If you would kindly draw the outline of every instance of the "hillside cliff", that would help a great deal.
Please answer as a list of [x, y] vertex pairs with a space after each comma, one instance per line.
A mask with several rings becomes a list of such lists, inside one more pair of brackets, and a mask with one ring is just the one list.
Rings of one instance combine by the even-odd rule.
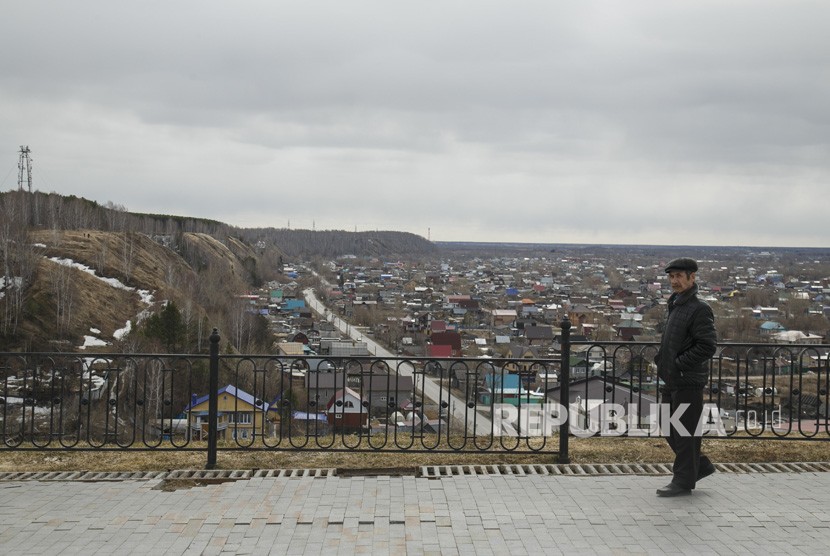
[[261, 229], [238, 229], [216, 221], [187, 217], [131, 213], [113, 204], [105, 205], [72, 196], [14, 191], [0, 194], [0, 337], [0, 351], [32, 350], [37, 351], [73, 350], [92, 345], [100, 349], [105, 342], [115, 349], [148, 349], [135, 329], [145, 317], [159, 310], [166, 300], [176, 303], [190, 332], [185, 350], [202, 350], [211, 327], [234, 332], [235, 339], [258, 334], [251, 331], [263, 325], [243, 308], [237, 296], [271, 281], [287, 282], [278, 263], [334, 257], [347, 254], [392, 258], [426, 256], [435, 252], [435, 245], [416, 235], [396, 232], [362, 232]]
[[142, 320], [169, 300], [186, 309], [188, 319], [207, 320], [217, 324], [223, 320], [223, 309], [235, 295], [250, 288], [242, 260], [217, 239], [203, 234], [183, 234], [183, 250], [191, 261], [171, 249], [137, 232], [109, 232], [94, 230], [51, 231], [35, 230], [29, 236], [37, 260], [36, 267], [27, 291], [20, 322], [15, 333], [4, 335], [5, 349], [50, 349], [71, 350], [87, 344], [101, 349], [104, 344], [136, 344], [135, 328]]

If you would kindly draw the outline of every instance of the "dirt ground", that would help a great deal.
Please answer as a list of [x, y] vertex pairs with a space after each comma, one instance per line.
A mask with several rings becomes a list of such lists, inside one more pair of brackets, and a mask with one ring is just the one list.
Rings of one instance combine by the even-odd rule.
[[[382, 453], [375, 451], [347, 452], [324, 451], [222, 450], [220, 445], [216, 466], [221, 469], [269, 469], [334, 468], [346, 470], [410, 469], [426, 465], [557, 464], [556, 454], [513, 454], [501, 451], [478, 453]], [[71, 451], [67, 450], [27, 451], [2, 448], [0, 452], [0, 472], [27, 471], [162, 471], [177, 469], [205, 469], [207, 452], [177, 452], [124, 450], [114, 451]], [[725, 463], [830, 462], [830, 443], [817, 441], [750, 440], [706, 439], [703, 450], [714, 462]], [[670, 463], [673, 457], [664, 439], [603, 438], [574, 439], [569, 442], [570, 463]]]

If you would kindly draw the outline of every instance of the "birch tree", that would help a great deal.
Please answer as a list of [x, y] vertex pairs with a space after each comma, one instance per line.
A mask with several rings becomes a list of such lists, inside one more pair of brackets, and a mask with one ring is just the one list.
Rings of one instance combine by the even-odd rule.
[[0, 198], [0, 246], [2, 261], [2, 284], [0, 288], [2, 309], [2, 322], [0, 322], [0, 333], [4, 336], [14, 336], [17, 331], [24, 305], [27, 289], [33, 281], [37, 265], [37, 248], [30, 243], [27, 223], [29, 216], [29, 204], [27, 198], [31, 193], [19, 192]]
[[72, 315], [72, 308], [74, 299], [75, 287], [73, 278], [74, 270], [66, 265], [55, 263], [51, 265], [51, 277], [52, 291], [55, 303], [56, 329], [58, 335], [62, 337], [71, 329]]
[[125, 284], [129, 284], [132, 274], [134, 262], [134, 238], [132, 233], [125, 231], [123, 235], [123, 245], [121, 261], [122, 267], [123, 280]]

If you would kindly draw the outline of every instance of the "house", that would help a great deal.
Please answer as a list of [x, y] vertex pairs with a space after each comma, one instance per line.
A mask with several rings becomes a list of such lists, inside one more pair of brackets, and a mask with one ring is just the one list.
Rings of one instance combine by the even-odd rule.
[[529, 345], [535, 345], [539, 344], [544, 345], [548, 345], [552, 344], [554, 337], [552, 328], [549, 326], [531, 326], [524, 328], [524, 332]]
[[453, 349], [451, 345], [434, 345], [430, 344], [426, 346], [427, 348], [427, 357], [433, 357], [448, 358], [453, 357]]
[[[421, 434], [425, 433], [440, 434], [445, 424], [444, 419], [430, 419], [426, 417], [421, 413], [414, 411], [413, 408], [407, 408], [409, 413], [396, 412], [389, 417], [389, 421], [395, 425], [397, 432], [402, 432], [414, 434]], [[385, 434], [388, 432], [385, 426], [382, 430], [376, 431]]]
[[537, 387], [546, 388], [558, 382], [559, 372], [553, 367], [544, 366], [538, 369], [535, 379], [535, 383]]
[[305, 299], [284, 299], [283, 304], [282, 310], [285, 312], [294, 312], [299, 310], [305, 308]]
[[548, 321], [557, 321], [561, 320], [562, 310], [562, 306], [555, 304], [550, 304], [543, 307], [542, 312], [542, 318]]
[[479, 301], [476, 299], [469, 298], [469, 296], [457, 296], [462, 298], [457, 301], [456, 304], [459, 308], [464, 309], [470, 311], [476, 311], [480, 309]]
[[595, 369], [596, 361], [592, 361], [588, 350], [588, 346], [573, 346], [569, 362], [570, 364], [570, 378], [584, 378], [590, 374], [592, 375], [599, 374], [599, 369]]
[[607, 304], [611, 309], [615, 311], [620, 312], [624, 311], [626, 306], [624, 301], [620, 299], [609, 299]]
[[513, 309], [495, 309], [491, 311], [491, 326], [494, 327], [510, 325], [517, 319], [517, 311]]
[[614, 379], [634, 382], [642, 385], [643, 381], [650, 381], [652, 377], [653, 352], [649, 352], [648, 356], [638, 353], [632, 354], [630, 360], [623, 365], [616, 367], [609, 367], [606, 369], [608, 374]]
[[[217, 391], [218, 401], [217, 436], [219, 440], [244, 439], [252, 440], [257, 436], [270, 436], [274, 434], [274, 427], [272, 422], [267, 418], [269, 407], [267, 402], [255, 399], [252, 395], [231, 385], [227, 385]], [[183, 409], [183, 413], [187, 414], [189, 430], [192, 440], [206, 440], [208, 435], [208, 413], [209, 395], [198, 397], [194, 394], [189, 405]]]
[[[538, 359], [545, 357], [540, 351], [538, 347], [530, 346], [510, 345], [510, 361], [505, 362], [503, 368], [509, 372], [516, 373], [522, 376], [527, 380], [531, 380], [540, 366]], [[527, 360], [526, 362], [521, 360]]]
[[447, 330], [447, 323], [443, 320], [433, 320], [429, 326], [429, 334], [432, 334], [444, 332]]
[[537, 320], [533, 318], [522, 315], [524, 316], [517, 318], [514, 324], [517, 332], [517, 335], [524, 334], [525, 329], [537, 326]]
[[569, 386], [569, 398], [566, 403], [560, 399], [561, 384], [557, 384], [546, 390], [546, 403], [560, 403], [579, 415], [577, 425], [581, 430], [590, 427], [591, 412], [603, 403], [618, 404], [624, 408], [626, 416], [636, 413], [639, 418], [633, 423], [640, 427], [645, 427], [649, 424], [650, 415], [659, 411], [656, 398], [641, 391], [636, 392], [630, 385], [598, 376], [593, 376], [572, 381]]
[[425, 284], [440, 285], [442, 281], [442, 276], [440, 272], [434, 271], [428, 271], [425, 276]]
[[324, 321], [325, 322], [320, 322], [317, 326], [317, 331], [318, 329], [320, 339], [336, 339], [340, 338], [340, 333], [338, 329], [332, 324]]
[[416, 396], [412, 376], [375, 374], [377, 375], [362, 376], [361, 386], [364, 397], [368, 397], [369, 406], [370, 410], [377, 410], [385, 415], [390, 410], [402, 407], [408, 404]]
[[324, 372], [320, 373], [310, 372], [305, 376], [305, 385], [308, 395], [308, 400], [317, 402], [330, 399], [340, 390], [347, 388], [362, 396], [368, 403], [368, 409], [375, 410], [385, 414], [391, 409], [402, 407], [414, 396], [413, 378], [409, 376], [378, 374], [359, 374], [345, 375], [341, 372]]
[[760, 334], [763, 336], [773, 336], [774, 334], [786, 331], [785, 327], [779, 323], [774, 321], [765, 321], [760, 327]]
[[307, 345], [311, 342], [308, 334], [301, 332], [297, 332], [290, 340], [291, 343], [301, 343]]
[[520, 405], [537, 404], [545, 402], [544, 393], [540, 391], [532, 392], [522, 387], [522, 383], [519, 375], [506, 373], [497, 373], [489, 374], [484, 377], [484, 391], [480, 396], [481, 403], [488, 405], [502, 403], [519, 406]]
[[329, 400], [326, 406], [326, 413], [329, 425], [334, 429], [340, 431], [359, 431], [368, 427], [368, 419], [369, 415], [368, 408], [364, 407], [364, 400], [358, 393], [350, 388], [346, 387], [335, 392]]
[[595, 311], [583, 304], [576, 304], [568, 309], [568, 318], [574, 327], [578, 327], [586, 323], [595, 321], [596, 317]]
[[320, 347], [320, 354], [335, 357], [346, 357], [363, 356], [370, 355], [366, 341], [343, 340], [328, 338], [321, 338]]
[[306, 436], [318, 436], [327, 434], [329, 431], [327, 415], [323, 413], [307, 412], [295, 410], [291, 412], [291, 422], [295, 433], [299, 433]]
[[780, 316], [780, 311], [778, 307], [756, 307], [753, 313], [759, 318], [764, 319], [768, 319], [775, 318]]
[[790, 331], [785, 331], [771, 334], [774, 341], [783, 343], [796, 344], [821, 344], [823, 340], [823, 336], [817, 335], [810, 333], [805, 333], [801, 331], [792, 330]]
[[[291, 364], [305, 371], [320, 372], [328, 373], [334, 371], [336, 368], [335, 361], [326, 358], [314, 357], [308, 357], [301, 360], [292, 361]], [[304, 378], [306, 375], [304, 372]]]
[[632, 341], [634, 337], [640, 335], [642, 332], [643, 327], [641, 321], [625, 318], [627, 319], [621, 319], [617, 326], [616, 325], [617, 332], [620, 338], [625, 341]]
[[302, 342], [281, 342], [276, 344], [277, 354], [281, 356], [300, 356], [305, 355], [306, 344]]
[[452, 331], [447, 331], [443, 332], [435, 332], [430, 335], [430, 340], [433, 346], [450, 346], [452, 350], [452, 355], [457, 357], [462, 355], [462, 347], [461, 336], [458, 332]]

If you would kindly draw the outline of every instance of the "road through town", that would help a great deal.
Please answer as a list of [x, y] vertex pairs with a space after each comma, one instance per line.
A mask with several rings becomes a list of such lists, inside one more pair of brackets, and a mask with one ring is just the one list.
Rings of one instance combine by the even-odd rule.
[[448, 388], [444, 388], [437, 382], [424, 374], [414, 375], [415, 368], [409, 363], [398, 361], [392, 353], [372, 339], [368, 337], [355, 327], [337, 316], [317, 298], [313, 290], [309, 288], [303, 291], [304, 296], [311, 309], [323, 316], [339, 330], [353, 339], [365, 342], [370, 352], [377, 357], [389, 358], [386, 362], [390, 369], [395, 369], [400, 375], [413, 377], [416, 387], [422, 390], [424, 397], [436, 405], [446, 403], [449, 414], [459, 423], [466, 423], [465, 430], [465, 435], [488, 436], [492, 435], [492, 423], [490, 419], [473, 408], [469, 408], [464, 401], [450, 392]]

